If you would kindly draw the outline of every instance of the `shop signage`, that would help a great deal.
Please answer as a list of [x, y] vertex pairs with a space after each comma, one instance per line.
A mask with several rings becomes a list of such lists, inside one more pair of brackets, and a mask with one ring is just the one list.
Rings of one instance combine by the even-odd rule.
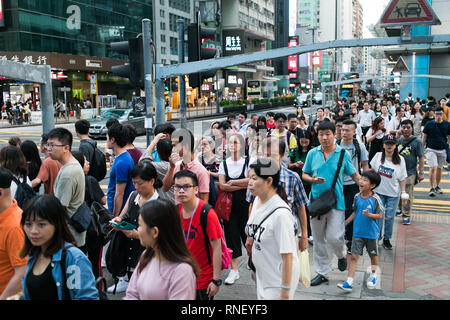
[[312, 65], [315, 67], [321, 67], [321, 51], [314, 51], [312, 54]]
[[225, 56], [227, 55], [231, 55], [240, 54], [244, 53], [244, 32], [240, 30], [224, 30], [223, 33], [223, 45], [224, 43], [223, 51]]
[[[289, 75], [289, 79], [295, 79], [297, 78], [298, 66], [298, 56], [296, 55], [291, 55], [293, 56], [288, 56], [288, 65]], [[297, 46], [298, 42], [298, 37], [296, 36], [291, 36], [293, 37], [289, 37], [288, 47], [292, 47]]]
[[101, 68], [102, 68], [102, 61], [96, 60], [88, 60], [87, 58], [86, 63], [86, 67]]
[[47, 63], [48, 57], [44, 55], [41, 55], [37, 56], [33, 55], [15, 54], [11, 53], [11, 54], [4, 53], [0, 55], [0, 60], [6, 60], [10, 61], [23, 63], [28, 64], [41, 65], [45, 65], [49, 63]]
[[239, 87], [243, 86], [244, 80], [244, 73], [234, 72], [227, 71], [226, 76], [226, 82], [225, 86], [228, 87]]
[[97, 94], [97, 76], [95, 75], [90, 75], [90, 82], [91, 94]]

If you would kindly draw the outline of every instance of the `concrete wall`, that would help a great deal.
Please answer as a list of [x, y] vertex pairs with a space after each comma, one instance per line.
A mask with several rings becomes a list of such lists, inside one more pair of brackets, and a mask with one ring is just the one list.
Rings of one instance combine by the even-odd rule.
[[[430, 68], [429, 72], [433, 75], [441, 75], [450, 76], [450, 58], [449, 54], [446, 53], [442, 54], [432, 54], [430, 61]], [[450, 80], [434, 79], [429, 79], [429, 95], [434, 97], [438, 100], [443, 97], [444, 97], [446, 93], [450, 93]]]

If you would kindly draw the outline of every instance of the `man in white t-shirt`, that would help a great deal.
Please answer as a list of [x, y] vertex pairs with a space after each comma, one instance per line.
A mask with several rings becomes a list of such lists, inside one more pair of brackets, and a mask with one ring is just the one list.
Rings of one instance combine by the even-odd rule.
[[363, 106], [364, 110], [359, 111], [358, 118], [358, 123], [361, 125], [363, 135], [364, 137], [371, 126], [373, 121], [376, 117], [375, 113], [370, 108], [369, 102], [365, 102]]
[[395, 117], [392, 117], [392, 118], [388, 124], [386, 130], [387, 128], [387, 133], [391, 134], [396, 136], [398, 139], [401, 133], [401, 123], [402, 121], [407, 119], [404, 115], [404, 109], [401, 107], [397, 107], [395, 111]]

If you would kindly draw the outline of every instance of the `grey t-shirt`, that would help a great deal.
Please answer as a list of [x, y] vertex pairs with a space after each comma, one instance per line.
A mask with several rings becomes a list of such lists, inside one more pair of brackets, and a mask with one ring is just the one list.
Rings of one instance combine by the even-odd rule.
[[[60, 200], [61, 204], [67, 208], [68, 216], [71, 217], [77, 210], [85, 200], [85, 178], [83, 170], [78, 162], [70, 162], [61, 167], [54, 184], [54, 195]], [[69, 224], [69, 228], [75, 239], [78, 247], [85, 245], [86, 231], [79, 233]]]
[[[424, 150], [422, 142], [417, 137], [413, 136], [405, 140], [402, 135], [398, 141], [398, 150], [405, 160], [406, 164], [407, 174], [410, 175], [415, 175], [417, 172], [417, 167], [418, 157], [424, 156]], [[413, 139], [415, 140], [410, 143], [402, 150], [404, 145]]]
[[[345, 144], [342, 140], [339, 145], [348, 152], [351, 157], [353, 166], [357, 169], [359, 168], [358, 158], [355, 145], [353, 143], [349, 144]], [[368, 153], [365, 147], [362, 143], [358, 142], [360, 147], [361, 152], [360, 157], [360, 161], [368, 161]], [[350, 185], [355, 184], [355, 183], [351, 177], [352, 176], [345, 176], [344, 179], [343, 185]]]

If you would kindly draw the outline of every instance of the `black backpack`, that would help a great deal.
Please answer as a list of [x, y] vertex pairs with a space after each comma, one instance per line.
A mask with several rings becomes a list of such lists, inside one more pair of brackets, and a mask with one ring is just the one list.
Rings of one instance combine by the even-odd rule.
[[106, 162], [106, 158], [103, 152], [97, 147], [97, 143], [96, 142], [92, 142], [88, 139], [87, 141], [93, 148], [94, 149], [92, 161], [90, 164], [89, 176], [90, 175], [96, 178], [99, 182], [103, 180], [105, 178], [107, 171]]
[[36, 193], [31, 186], [26, 183], [26, 178], [23, 179], [23, 182], [19, 182], [21, 181], [15, 177], [13, 177], [13, 181], [17, 184], [17, 188], [14, 199], [15, 198], [19, 207], [22, 208], [28, 201], [29, 200], [36, 196]]

